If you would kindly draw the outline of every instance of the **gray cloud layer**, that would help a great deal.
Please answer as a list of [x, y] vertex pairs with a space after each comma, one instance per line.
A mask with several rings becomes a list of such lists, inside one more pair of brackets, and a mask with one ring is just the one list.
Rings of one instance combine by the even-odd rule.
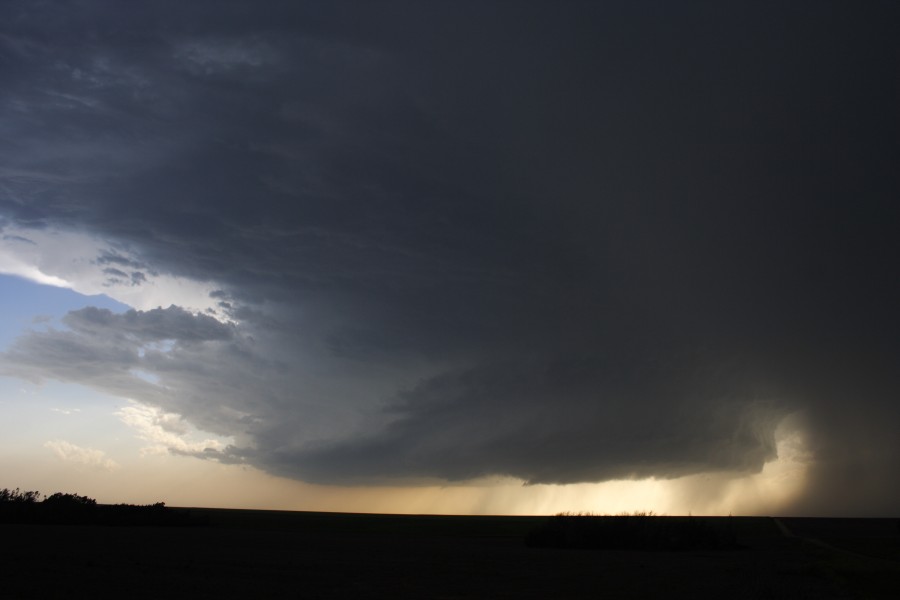
[[[534, 482], [570, 482], [728, 470], [754, 471], [774, 455], [774, 427], [784, 414], [804, 410], [818, 463], [805, 506], [869, 512], [896, 505], [900, 448], [886, 423], [897, 422], [898, 256], [898, 149], [896, 4], [873, 2], [851, 8], [838, 3], [671, 6], [667, 3], [548, 3], [274, 5], [262, 12], [238, 2], [150, 4], [126, 9], [114, 3], [44, 4], [6, 2], [0, 12], [3, 130], [0, 151], [0, 216], [20, 226], [78, 229], [113, 241], [141, 259], [96, 257], [125, 276], [145, 268], [215, 282], [235, 327], [173, 308], [117, 315], [89, 309], [69, 315], [66, 330], [28, 334], [4, 355], [4, 371], [79, 381], [179, 412], [196, 425], [239, 440], [230, 452], [270, 471], [319, 482], [513, 475]], [[846, 473], [856, 473], [865, 497], [846, 496]], [[159, 375], [159, 386], [128, 374], [135, 368]], [[163, 339], [176, 340], [169, 351], [144, 346]]]

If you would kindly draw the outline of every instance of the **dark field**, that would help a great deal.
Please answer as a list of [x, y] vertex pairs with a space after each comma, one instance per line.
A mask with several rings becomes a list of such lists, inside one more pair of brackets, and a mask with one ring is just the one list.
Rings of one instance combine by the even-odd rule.
[[671, 551], [554, 549], [526, 546], [526, 535], [549, 519], [545, 517], [467, 517], [356, 515], [319, 513], [191, 509], [191, 517], [206, 524], [192, 527], [48, 525], [0, 525], [0, 598], [79, 598], [102, 597], [153, 598], [336, 598], [340, 597], [437, 598], [900, 598], [900, 550], [896, 520], [828, 519], [782, 519], [789, 536], [770, 518], [695, 518], [731, 528], [738, 546], [726, 549]]

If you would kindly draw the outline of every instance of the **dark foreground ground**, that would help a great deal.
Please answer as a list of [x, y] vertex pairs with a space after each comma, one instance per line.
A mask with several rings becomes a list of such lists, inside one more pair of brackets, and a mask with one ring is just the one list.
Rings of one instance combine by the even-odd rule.
[[900, 598], [900, 547], [896, 520], [802, 519], [731, 518], [739, 549], [677, 552], [548, 549], [527, 547], [523, 539], [544, 517], [448, 517], [359, 515], [191, 509], [207, 525], [192, 527], [41, 525], [0, 525], [0, 598], [368, 598]]

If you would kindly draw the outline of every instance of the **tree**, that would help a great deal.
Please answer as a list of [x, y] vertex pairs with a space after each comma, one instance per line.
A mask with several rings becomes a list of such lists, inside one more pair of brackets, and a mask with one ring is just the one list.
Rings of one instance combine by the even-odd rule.
[[96, 500], [85, 496], [81, 496], [77, 494], [65, 493], [57, 492], [44, 499], [43, 503], [49, 506], [60, 507], [79, 507], [96, 506]]
[[10, 490], [7, 488], [3, 488], [0, 492], [0, 503], [10, 503], [33, 504], [37, 502], [40, 495], [39, 491], [26, 491], [22, 492], [18, 487], [14, 490]]

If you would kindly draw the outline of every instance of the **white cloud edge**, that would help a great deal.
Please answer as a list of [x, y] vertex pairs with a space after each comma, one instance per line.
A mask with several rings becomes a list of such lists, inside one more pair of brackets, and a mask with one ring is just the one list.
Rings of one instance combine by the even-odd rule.
[[[0, 273], [20, 277], [39, 284], [70, 289], [84, 295], [102, 294], [138, 310], [148, 310], [173, 304], [195, 313], [205, 313], [225, 321], [218, 308], [216, 299], [209, 296], [216, 288], [213, 284], [165, 274], [155, 274], [142, 270], [147, 280], [138, 286], [123, 282], [113, 283], [104, 271], [109, 265], [100, 264], [96, 258], [113, 250], [110, 245], [84, 233], [43, 229], [28, 229], [5, 225], [0, 236]], [[135, 257], [121, 251], [114, 252], [140, 263]]]
[[82, 447], [65, 440], [58, 439], [44, 442], [43, 447], [49, 449], [61, 460], [67, 463], [71, 463], [93, 469], [107, 471], [111, 472], [119, 469], [120, 465], [115, 461], [108, 457], [104, 451], [98, 449]]
[[222, 451], [234, 440], [207, 438], [200, 440], [192, 439], [199, 431], [187, 424], [180, 415], [162, 410], [130, 399], [129, 404], [121, 408], [114, 413], [123, 423], [133, 429], [137, 438], [151, 444], [140, 449], [141, 455], [177, 454], [198, 456], [207, 451]]

